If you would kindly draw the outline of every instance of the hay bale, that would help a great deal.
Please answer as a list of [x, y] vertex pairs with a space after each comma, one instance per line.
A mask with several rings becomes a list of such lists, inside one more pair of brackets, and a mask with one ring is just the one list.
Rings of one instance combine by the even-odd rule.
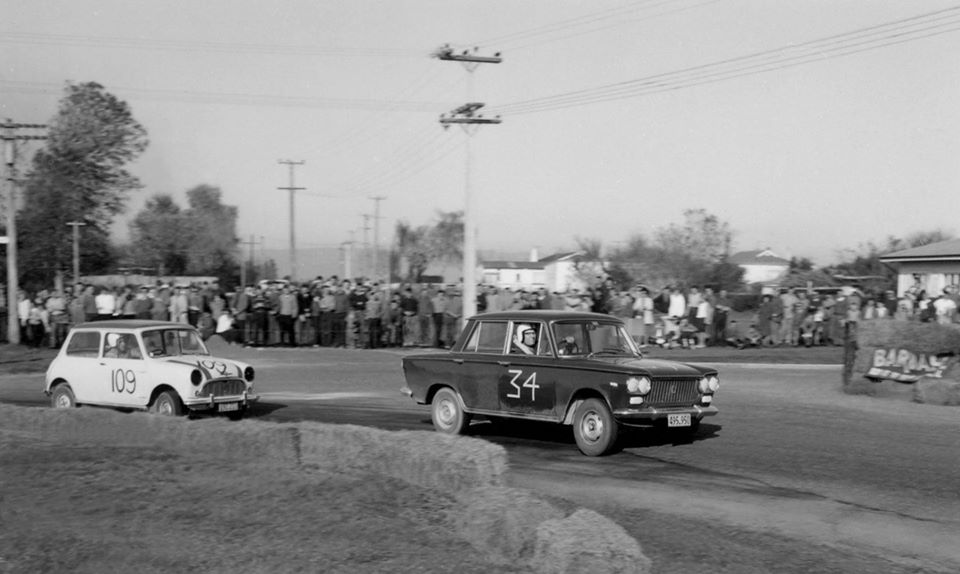
[[583, 572], [603, 572], [613, 574], [648, 574], [651, 570], [652, 564], [649, 558], [645, 556], [639, 543], [620, 526], [592, 510], [579, 509], [567, 518], [543, 521], [537, 529], [535, 554], [531, 565], [536, 572], [544, 574], [571, 574]]
[[451, 517], [451, 521], [458, 535], [469, 542], [495, 564], [506, 565], [522, 560], [531, 560], [534, 556], [537, 526], [547, 520], [557, 520], [563, 518], [563, 513], [544, 500], [522, 490], [497, 486], [489, 486], [474, 489], [458, 497], [458, 507]]
[[506, 451], [498, 445], [472, 438], [451, 436], [429, 431], [390, 431], [354, 425], [327, 425], [306, 422], [298, 424], [300, 436], [299, 449], [301, 463], [329, 470], [341, 469], [356, 472], [379, 473], [425, 487], [455, 492], [480, 486], [501, 484], [507, 465]]
[[952, 380], [934, 379], [922, 379], [914, 384], [914, 393], [913, 400], [918, 403], [951, 406], [960, 406], [960, 382]]

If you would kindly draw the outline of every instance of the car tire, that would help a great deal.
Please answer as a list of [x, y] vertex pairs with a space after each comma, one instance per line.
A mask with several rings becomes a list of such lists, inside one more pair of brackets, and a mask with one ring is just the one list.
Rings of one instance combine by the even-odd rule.
[[51, 405], [53, 408], [64, 409], [76, 408], [77, 405], [75, 397], [69, 385], [64, 383], [56, 386], [51, 393]]
[[175, 391], [167, 390], [160, 393], [156, 398], [150, 408], [151, 412], [157, 414], [176, 417], [182, 415], [184, 410], [182, 402]]
[[458, 396], [451, 388], [442, 388], [434, 395], [431, 407], [432, 421], [436, 430], [442, 433], [456, 435], [464, 433], [470, 422], [471, 416], [463, 411]]
[[619, 430], [618, 424], [614, 419], [610, 410], [602, 399], [591, 398], [583, 401], [577, 408], [574, 415], [573, 426], [575, 440], [580, 451], [587, 456], [601, 456], [610, 452], [614, 448]]

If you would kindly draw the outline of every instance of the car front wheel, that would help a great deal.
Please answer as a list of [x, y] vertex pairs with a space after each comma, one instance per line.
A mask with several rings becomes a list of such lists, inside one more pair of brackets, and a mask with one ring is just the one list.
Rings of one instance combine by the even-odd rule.
[[77, 405], [72, 389], [66, 384], [61, 384], [55, 387], [51, 395], [51, 404], [52, 408], [65, 409], [75, 408]]
[[599, 399], [593, 398], [584, 401], [576, 408], [573, 424], [574, 436], [578, 447], [582, 453], [588, 456], [601, 456], [611, 451], [614, 447], [618, 433], [618, 426], [605, 402]]
[[160, 393], [155, 400], [151, 408], [151, 412], [166, 416], [179, 416], [183, 414], [183, 405], [178, 395], [173, 391], [166, 390]]
[[470, 415], [464, 412], [461, 407], [456, 393], [449, 387], [438, 390], [432, 401], [432, 421], [436, 430], [446, 434], [462, 434], [468, 426], [470, 421]]

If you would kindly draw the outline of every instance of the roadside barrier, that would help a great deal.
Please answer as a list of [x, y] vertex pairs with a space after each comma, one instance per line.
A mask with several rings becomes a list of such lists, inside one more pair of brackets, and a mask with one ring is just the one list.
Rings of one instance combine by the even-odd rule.
[[100, 408], [57, 409], [31, 408], [0, 404], [0, 434], [13, 438], [20, 437], [70, 444], [140, 447], [201, 454], [206, 460], [243, 460], [252, 465], [285, 466], [310, 471], [389, 476], [427, 489], [444, 492], [458, 500], [456, 516], [450, 516], [456, 536], [468, 541], [493, 564], [523, 564], [525, 571], [540, 573], [573, 573], [588, 571], [643, 574], [650, 571], [650, 564], [639, 544], [617, 524], [592, 511], [580, 509], [568, 516], [533, 492], [504, 486], [504, 478], [508, 465], [506, 451], [498, 445], [470, 437], [450, 436], [430, 431], [390, 431], [354, 425], [336, 425], [310, 422], [275, 423], [253, 420], [234, 422], [219, 418], [192, 420], [141, 413], [124, 413]]

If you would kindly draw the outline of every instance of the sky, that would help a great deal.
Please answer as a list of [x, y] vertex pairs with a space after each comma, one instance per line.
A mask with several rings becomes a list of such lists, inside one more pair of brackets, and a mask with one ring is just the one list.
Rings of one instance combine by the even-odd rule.
[[[297, 248], [390, 243], [396, 223], [433, 224], [439, 211], [463, 210], [469, 188], [481, 251], [537, 249], [541, 256], [575, 248], [578, 238], [600, 240], [611, 250], [639, 234], [650, 238], [658, 228], [682, 222], [683, 210], [703, 208], [734, 230], [734, 251], [769, 248], [782, 257], [808, 257], [821, 266], [837, 261], [841, 251], [921, 231], [960, 232], [955, 211], [960, 163], [960, 1], [812, 0], [590, 0], [253, 1], [249, 0], [0, 0], [0, 118], [36, 124], [52, 119], [65, 82], [96, 81], [131, 105], [134, 117], [148, 130], [150, 146], [131, 168], [143, 184], [114, 228], [118, 241], [128, 240], [127, 223], [153, 194], [170, 193], [185, 208], [187, 190], [202, 183], [220, 187], [223, 203], [239, 207], [238, 236], [262, 249], [287, 249], [290, 239], [290, 204], [288, 160], [296, 161], [293, 223]], [[500, 116], [500, 124], [442, 128], [440, 116], [467, 102], [483, 102], [485, 118]], [[444, 44], [503, 60], [474, 69], [430, 56]]]

